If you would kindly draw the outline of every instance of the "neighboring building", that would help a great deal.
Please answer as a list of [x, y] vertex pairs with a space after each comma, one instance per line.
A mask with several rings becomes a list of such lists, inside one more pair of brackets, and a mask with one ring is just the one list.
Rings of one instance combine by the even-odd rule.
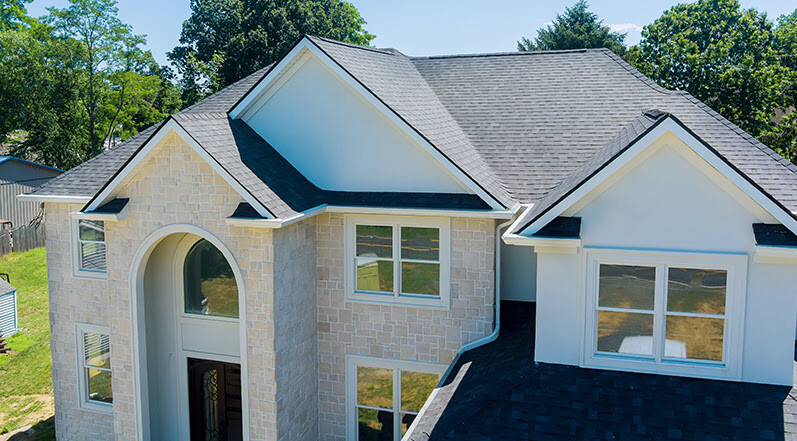
[[7, 337], [17, 332], [18, 328], [18, 316], [17, 303], [16, 288], [9, 283], [5, 278], [0, 277], [0, 335]]
[[[745, 430], [744, 421], [769, 422], [773, 407], [727, 401], [706, 390], [750, 391], [754, 383], [791, 387], [797, 313], [797, 168], [686, 93], [663, 90], [606, 49], [416, 58], [307, 36], [279, 61], [158, 124], [21, 198], [45, 203], [56, 428], [59, 439], [201, 439], [306, 440], [492, 439], [529, 439], [537, 430], [552, 439], [607, 437], [614, 433], [664, 429], [668, 438], [699, 436], [701, 422], [728, 419], [722, 433]], [[644, 426], [660, 395], [685, 406], [662, 414], [653, 426]], [[574, 417], [562, 418], [544, 404], [582, 396], [563, 405]], [[624, 388], [615, 400], [589, 387]], [[783, 420], [784, 391], [774, 412]], [[629, 392], [649, 384], [646, 394]], [[693, 392], [699, 401], [683, 402]], [[451, 374], [435, 387], [452, 364]]]
[[16, 200], [17, 195], [29, 192], [53, 178], [62, 174], [63, 171], [44, 165], [9, 156], [0, 156], [0, 220], [11, 221], [13, 227], [23, 226], [40, 214], [40, 203]]

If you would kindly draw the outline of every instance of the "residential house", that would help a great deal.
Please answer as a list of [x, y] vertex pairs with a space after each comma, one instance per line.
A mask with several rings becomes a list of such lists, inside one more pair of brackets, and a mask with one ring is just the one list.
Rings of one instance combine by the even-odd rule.
[[[689, 94], [662, 89], [606, 49], [521, 53], [410, 57], [392, 49], [367, 48], [306, 36], [282, 59], [135, 136], [22, 197], [45, 203], [56, 424], [58, 439], [255, 440], [533, 439], [536, 432], [548, 439], [626, 437], [687, 438], [715, 427], [707, 422], [728, 419], [722, 431], [746, 431], [772, 421], [771, 407], [725, 401], [714, 389], [736, 398], [759, 386], [775, 392], [783, 437], [783, 402], [792, 383], [797, 297], [797, 168]], [[645, 418], [657, 408], [656, 395], [684, 407]]]

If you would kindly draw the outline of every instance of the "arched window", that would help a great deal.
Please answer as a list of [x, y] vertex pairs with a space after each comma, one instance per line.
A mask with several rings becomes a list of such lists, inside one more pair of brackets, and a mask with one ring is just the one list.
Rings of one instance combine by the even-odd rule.
[[231, 267], [221, 252], [207, 240], [202, 239], [192, 246], [185, 259], [184, 274], [184, 285], [185, 313], [237, 318], [239, 314], [238, 291], [236, 282]]

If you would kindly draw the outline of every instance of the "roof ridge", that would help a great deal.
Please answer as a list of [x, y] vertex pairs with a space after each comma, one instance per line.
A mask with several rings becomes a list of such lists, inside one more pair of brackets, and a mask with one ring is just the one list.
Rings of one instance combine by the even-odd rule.
[[378, 48], [353, 44], [332, 39], [324, 37], [322, 37], [306, 34], [305, 36], [310, 39], [317, 39], [329, 43], [351, 48], [369, 51], [386, 55], [396, 55], [397, 53], [403, 55], [400, 51], [390, 48]]
[[746, 140], [753, 146], [769, 156], [789, 171], [797, 175], [797, 166], [784, 158], [768, 146], [720, 114], [712, 108], [686, 91], [679, 91], [684, 98], [696, 107], [712, 117], [732, 131], [741, 138]]
[[608, 48], [602, 52], [619, 65], [625, 69], [633, 76], [644, 84], [647, 85], [655, 91], [666, 94], [678, 94], [684, 92], [679, 90], [674, 90], [663, 87], [648, 77], [610, 50]]
[[554, 50], [532, 51], [494, 52], [462, 54], [450, 54], [423, 56], [407, 56], [413, 60], [434, 59], [457, 58], [473, 58], [492, 57], [515, 56], [535, 56], [561, 54], [577, 53], [600, 52], [609, 49], [601, 48], [582, 48], [580, 49], [566, 49]]

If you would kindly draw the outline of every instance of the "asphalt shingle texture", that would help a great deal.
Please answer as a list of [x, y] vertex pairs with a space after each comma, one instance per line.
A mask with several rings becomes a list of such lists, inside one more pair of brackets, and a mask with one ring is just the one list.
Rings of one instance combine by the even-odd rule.
[[[660, 88], [606, 49], [429, 57], [408, 57], [397, 51], [370, 49], [313, 37], [309, 39], [393, 111], [501, 203], [510, 207], [514, 202], [539, 204], [577, 171], [615, 140], [630, 136], [634, 126], [648, 124], [639, 116], [651, 108], [672, 114], [733, 165], [791, 211], [797, 211], [797, 168], [687, 93]], [[154, 131], [149, 129], [42, 186], [34, 194], [51, 195], [93, 196]], [[178, 114], [180, 118], [188, 119], [193, 115], [212, 115], [209, 120], [219, 121], [218, 114], [226, 113], [267, 73], [265, 68]], [[232, 163], [230, 169], [244, 173], [239, 179], [256, 192], [275, 213], [310, 203], [311, 197], [306, 201], [284, 201], [274, 188], [287, 186], [275, 176], [259, 185], [253, 179], [260, 176], [249, 163], [252, 174]], [[228, 154], [234, 145], [221, 149]]]
[[541, 363], [535, 364], [533, 358], [534, 311], [522, 303], [503, 307], [515, 317], [504, 318], [505, 328], [497, 341], [462, 355], [433, 402], [428, 405], [410, 439], [414, 441], [453, 440], [461, 441], [572, 440], [797, 440], [797, 390], [788, 387], [597, 370]]

